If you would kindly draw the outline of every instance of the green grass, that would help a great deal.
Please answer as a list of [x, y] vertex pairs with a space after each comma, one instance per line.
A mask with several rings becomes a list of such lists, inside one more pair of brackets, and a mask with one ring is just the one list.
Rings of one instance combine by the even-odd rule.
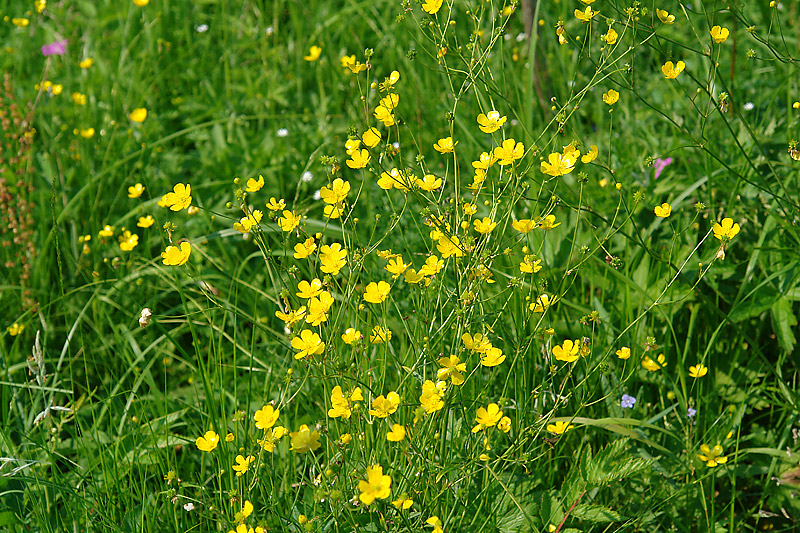
[[[600, 15], [584, 25], [573, 15], [580, 2], [540, 2], [535, 8], [533, 37], [525, 37], [524, 7], [498, 1], [446, 1], [438, 14], [428, 15], [416, 2], [231, 2], [50, 2], [41, 14], [30, 4], [0, 0], [3, 39], [2, 150], [0, 154], [0, 300], [5, 316], [0, 344], [0, 528], [12, 531], [227, 531], [260, 527], [270, 531], [436, 531], [437, 517], [444, 531], [793, 531], [798, 520], [798, 352], [800, 197], [794, 139], [798, 138], [798, 7], [792, 4], [701, 2], [653, 4], [599, 0], [591, 5]], [[323, 322], [286, 325], [275, 313], [313, 304], [296, 295], [298, 283], [318, 278], [334, 300]], [[474, 162], [510, 137], [524, 145], [522, 158], [489, 167], [481, 190], [473, 190]], [[599, 156], [558, 177], [546, 174], [541, 163], [571, 144], [584, 155], [596, 144]], [[383, 134], [364, 169], [350, 169], [344, 144], [374, 126]], [[418, 272], [431, 254], [443, 261], [441, 271], [419, 284], [386, 271], [388, 249]], [[317, 192], [338, 177], [351, 184], [341, 218], [327, 219]], [[377, 181], [395, 167], [405, 176], [442, 178], [442, 187], [383, 190]], [[396, 69], [396, 124], [387, 127], [372, 115], [387, 91], [380, 84]], [[506, 358], [495, 367], [480, 364], [489, 355], [469, 348], [463, 334], [483, 334]], [[158, 205], [177, 183], [191, 185], [191, 209], [176, 211]], [[346, 418], [329, 412], [336, 386], [361, 393]], [[298, 227], [284, 232], [266, 204], [273, 197], [302, 218]], [[338, 242], [347, 250], [345, 267], [331, 274], [319, 248]], [[304, 329], [319, 335], [324, 351], [298, 360], [297, 338]], [[164, 265], [161, 253], [185, 239], [192, 253], [181, 266]], [[476, 117], [495, 109], [508, 120], [492, 135], [479, 130]], [[391, 479], [390, 492], [363, 484], [375, 464]], [[280, 411], [274, 428], [256, 428], [255, 413], [269, 405]], [[392, 286], [386, 301], [370, 304], [363, 296], [379, 280]], [[726, 217], [741, 229], [730, 241], [716, 239], [713, 228]], [[550, 216], [557, 225], [521, 233], [513, 223]], [[264, 215], [245, 237], [232, 226], [256, 209]], [[698, 455], [718, 444], [727, 461], [711, 468]], [[41, 45], [67, 39], [67, 55], [43, 57]], [[199, 450], [196, 440], [211, 430], [221, 437], [212, 451]], [[682, 60], [687, 66], [676, 79], [665, 79], [661, 65]], [[370, 68], [356, 75], [339, 62], [351, 53]], [[295, 259], [295, 246], [312, 237], [317, 248], [309, 258]], [[375, 399], [392, 392], [400, 398], [383, 418]], [[458, 142], [453, 153], [439, 154], [432, 145], [446, 136]], [[126, 229], [139, 236], [137, 246], [125, 252], [118, 241]], [[715, 44], [708, 31], [716, 24], [731, 30], [726, 42]], [[389, 343], [370, 342], [375, 325], [392, 331]], [[318, 434], [319, 446], [303, 447], [301, 425]], [[567, 340], [578, 346], [576, 361], [558, 360]], [[443, 258], [447, 237], [458, 237], [458, 254]], [[451, 355], [464, 366], [448, 373], [440, 360]], [[236, 476], [237, 456], [254, 458], [246, 472]], [[399, 443], [385, 438], [396, 423], [406, 430]], [[473, 224], [486, 217], [497, 225], [484, 235]], [[610, 24], [619, 35], [615, 45], [600, 40]], [[351, 326], [363, 335], [351, 345], [341, 338]], [[676, 15], [672, 25], [660, 22], [656, 7]], [[245, 192], [248, 180], [263, 175], [265, 186]], [[665, 201], [673, 207], [668, 219], [653, 213]], [[154, 314], [145, 328], [137, 323], [144, 307]], [[601, 98], [611, 88], [620, 94], [611, 107]], [[128, 186], [144, 185], [141, 198], [128, 198]], [[149, 111], [142, 123], [129, 119], [137, 107]], [[495, 403], [507, 420], [482, 414]], [[695, 379], [688, 369], [700, 363], [709, 371]], [[542, 270], [520, 272], [526, 256]], [[271, 435], [277, 441], [271, 452], [257, 443]], [[320, 58], [306, 62], [311, 46], [322, 46]], [[156, 220], [149, 229], [136, 226], [146, 214]], [[407, 510], [393, 506], [405, 496], [414, 501]], [[622, 408], [623, 394], [636, 398], [634, 407]], [[559, 46], [556, 27], [563, 26], [567, 43]]]

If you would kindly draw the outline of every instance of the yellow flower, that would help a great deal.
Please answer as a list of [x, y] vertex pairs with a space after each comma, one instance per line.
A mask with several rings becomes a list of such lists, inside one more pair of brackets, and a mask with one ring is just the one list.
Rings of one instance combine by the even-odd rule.
[[561, 224], [560, 222], [556, 223], [556, 216], [551, 214], [546, 216], [538, 222], [538, 226], [540, 229], [547, 230], [553, 229]]
[[728, 38], [729, 34], [729, 30], [716, 25], [711, 28], [710, 33], [713, 39], [717, 43], [722, 43]]
[[728, 242], [739, 233], [740, 228], [737, 222], [735, 224], [731, 218], [724, 218], [721, 223], [715, 223], [712, 229], [715, 238], [723, 242]]
[[236, 439], [235, 438], [234, 434], [229, 432], [229, 433], [226, 434], [225, 439], [226, 442], [232, 442]]
[[334, 243], [331, 245], [325, 245], [321, 247], [319, 256], [321, 264], [321, 272], [337, 275], [346, 264], [346, 260], [347, 250], [342, 248], [341, 243]]
[[261, 211], [255, 210], [250, 214], [249, 214], [233, 224], [233, 228], [242, 233], [249, 233], [253, 227], [257, 227], [261, 220], [263, 215]]
[[665, 357], [663, 354], [659, 354], [655, 361], [648, 356], [644, 357], [641, 363], [644, 368], [650, 372], [654, 372], [660, 370], [665, 364]]
[[357, 74], [368, 69], [367, 65], [358, 61], [354, 61], [353, 63], [347, 65], [347, 68], [349, 68], [353, 74]]
[[296, 453], [303, 453], [309, 451], [314, 451], [321, 447], [321, 443], [319, 441], [320, 434], [318, 430], [311, 431], [306, 424], [300, 426], [297, 432], [290, 433], [291, 443], [291, 447], [290, 449]]
[[140, 198], [146, 188], [140, 183], [136, 183], [136, 184], [128, 188], [128, 197], [133, 199]]
[[87, 97], [86, 95], [79, 92], [73, 92], [71, 96], [71, 97], [73, 101], [76, 105], [85, 105], [87, 102]]
[[325, 347], [325, 343], [321, 341], [319, 335], [310, 330], [306, 329], [301, 332], [299, 337], [294, 337], [291, 342], [292, 348], [299, 351], [293, 357], [298, 360], [306, 357], [323, 353]]
[[675, 16], [670, 14], [665, 10], [660, 9], [656, 9], [656, 13], [661, 22], [665, 24], [670, 25], [675, 22]]
[[309, 299], [313, 298], [319, 295], [322, 291], [322, 283], [317, 277], [310, 282], [303, 280], [299, 282], [298, 287], [298, 291], [296, 294], [299, 298]]
[[81, 129], [79, 133], [81, 137], [86, 138], [84, 139], [89, 139], [93, 137], [95, 133], [95, 129], [90, 127], [90, 128]]
[[313, 254], [317, 247], [316, 243], [313, 237], [310, 237], [303, 242], [304, 243], [299, 243], [294, 246], [295, 251], [293, 255], [296, 259], [304, 259], [308, 257]]
[[177, 246], [167, 246], [166, 250], [161, 254], [163, 264], [169, 266], [181, 266], [187, 262], [191, 253], [191, 246], [188, 240], [180, 243], [179, 247]]
[[114, 228], [113, 227], [109, 225], [105, 225], [102, 230], [101, 229], [98, 233], [100, 237], [109, 237], [113, 236], [114, 232]]
[[463, 252], [460, 241], [457, 237], [454, 236], [448, 237], [443, 236], [437, 240], [437, 250], [443, 255], [441, 256], [445, 259], [453, 256], [458, 257], [463, 257]]
[[342, 417], [346, 419], [349, 419], [352, 413], [351, 402], [363, 401], [363, 397], [361, 389], [357, 387], [346, 397], [342, 390], [340, 385], [334, 387], [331, 393], [331, 399], [332, 407], [328, 412], [328, 416], [332, 418], [337, 418]]
[[370, 342], [374, 344], [379, 344], [386, 343], [390, 341], [392, 337], [392, 332], [388, 328], [384, 328], [380, 325], [376, 325], [372, 330], [370, 336]]
[[565, 422], [561, 421], [557, 421], [555, 424], [551, 424], [547, 425], [547, 431], [556, 435], [560, 435], [574, 428], [574, 426]]
[[392, 505], [399, 510], [404, 510], [409, 509], [413, 504], [415, 502], [404, 493], [396, 500], [392, 501]]
[[165, 204], [173, 211], [179, 211], [186, 208], [190, 205], [192, 200], [191, 193], [191, 185], [179, 183], [174, 186], [173, 191], [166, 194], [164, 198]]
[[481, 220], [474, 220], [474, 226], [476, 231], [481, 234], [486, 234], [492, 231], [497, 225], [497, 223], [493, 222], [489, 217], [485, 217]]
[[34, 5], [36, 13], [41, 14], [46, 8], [46, 0], [35, 0]]
[[720, 445], [716, 445], [712, 448], [705, 444], [703, 444], [699, 447], [702, 453], [697, 455], [698, 459], [705, 461], [707, 466], [712, 468], [727, 462], [727, 457], [723, 456], [722, 457], [723, 449]]
[[308, 303], [309, 313], [305, 318], [306, 322], [313, 326], [317, 326], [321, 323], [327, 321], [328, 317], [328, 311], [334, 302], [333, 298], [329, 292], [325, 291], [320, 293], [319, 297], [310, 299]]
[[502, 166], [514, 163], [513, 162], [522, 158], [524, 154], [524, 146], [521, 142], [517, 142], [512, 138], [504, 140], [501, 146], [495, 147], [493, 154], [498, 161], [498, 164]]
[[538, 273], [542, 268], [541, 264], [541, 260], [534, 260], [534, 255], [525, 255], [523, 262], [520, 263], [520, 269], [521, 273], [532, 273], [530, 274]]
[[384, 474], [381, 466], [377, 464], [366, 468], [366, 473], [367, 477], [366, 481], [359, 481], [358, 488], [360, 492], [359, 496], [359, 500], [367, 506], [373, 503], [375, 499], [385, 499], [389, 497], [391, 492], [391, 480], [390, 476]]
[[249, 500], [245, 500], [243, 504], [242, 509], [235, 514], [234, 519], [239, 524], [235, 532], [228, 532], [231, 533], [251, 533], [253, 532], [252, 528], [247, 528], [242, 522], [248, 518], [254, 511], [254, 507]]
[[130, 114], [130, 120], [134, 122], [141, 123], [145, 121], [147, 117], [148, 112], [146, 108], [137, 108], [132, 110]]
[[552, 305], [554, 304], [557, 298], [550, 298], [550, 296], [546, 294], [541, 294], [535, 302], [530, 304], [529, 307], [530, 310], [537, 313], [542, 313]]
[[434, 528], [431, 533], [443, 533], [443, 528], [442, 530], [443, 522], [435, 515], [430, 517], [426, 520], [426, 524], [434, 526]]
[[381, 395], [374, 399], [372, 403], [371, 408], [368, 413], [378, 418], [385, 418], [396, 411], [400, 403], [400, 397], [396, 392], [392, 391], [385, 396]]
[[477, 409], [475, 421], [478, 423], [472, 429], [472, 433], [477, 433], [482, 430], [487, 428], [496, 426], [503, 416], [503, 412], [499, 408], [498, 404], [494, 403], [490, 403], [486, 408], [480, 407]]
[[481, 131], [485, 133], [492, 133], [500, 129], [507, 119], [505, 116], [501, 117], [498, 111], [493, 110], [485, 114], [482, 113], [478, 115], [477, 122]]
[[689, 375], [693, 378], [700, 378], [706, 375], [708, 371], [708, 367], [702, 364], [698, 364], [697, 366], [689, 366]]
[[251, 463], [256, 460], [254, 456], [250, 455], [246, 458], [242, 455], [238, 455], [235, 459], [236, 463], [232, 467], [238, 477], [242, 475], [248, 471]]
[[444, 402], [442, 398], [446, 385], [444, 382], [435, 383], [430, 380], [426, 380], [423, 384], [422, 389], [422, 393], [419, 399], [422, 406], [425, 410], [427, 414], [431, 414], [443, 408]]
[[277, 201], [274, 197], [271, 197], [269, 202], [266, 204], [266, 208], [273, 212], [282, 210], [286, 207], [285, 200], [281, 199]]
[[325, 203], [334, 205], [343, 202], [346, 198], [351, 189], [350, 183], [339, 178], [336, 178], [333, 182], [330, 188], [323, 186], [320, 191], [320, 197]]
[[135, 5], [139, 7], [143, 7], [149, 4], [149, 0], [132, 0]]
[[380, 91], [387, 91], [391, 90], [400, 78], [400, 74], [396, 69], [390, 73], [390, 75], [384, 79], [384, 82], [380, 83], [379, 86]]
[[21, 324], [15, 323], [7, 327], [7, 332], [8, 332], [10, 336], [16, 336], [20, 334], [25, 328], [25, 326]]
[[399, 424], [393, 424], [391, 431], [386, 434], [387, 440], [391, 442], [399, 442], [405, 439], [406, 432], [405, 427]]
[[598, 147], [595, 145], [590, 145], [590, 151], [581, 157], [581, 162], [585, 164], [590, 163], [596, 159], [599, 153]]
[[258, 179], [249, 178], [246, 184], [246, 192], [256, 192], [260, 190], [264, 185], [264, 179], [262, 175], [258, 175]]
[[497, 428], [499, 429], [505, 433], [509, 433], [511, 429], [511, 419], [507, 416], [503, 416], [499, 422], [498, 421]]
[[219, 442], [220, 436], [213, 431], [207, 431], [204, 436], [196, 438], [196, 445], [199, 450], [206, 452], [210, 452], [214, 450], [217, 446]]
[[134, 234], [127, 230], [126, 229], [119, 239], [120, 243], [120, 249], [123, 251], [130, 251], [138, 245], [138, 235]]
[[341, 338], [346, 344], [351, 345], [360, 340], [362, 336], [361, 332], [351, 327], [346, 330], [344, 334], [342, 334]]
[[568, 363], [576, 361], [579, 357], [579, 341], [565, 340], [561, 346], [555, 346], [552, 350], [553, 354], [557, 360], [568, 362]]
[[421, 179], [416, 179], [416, 185], [421, 189], [427, 191], [433, 191], [441, 187], [443, 182], [441, 178], [437, 178], [431, 174], [427, 174]]
[[274, 408], [272, 405], [268, 404], [255, 412], [254, 416], [255, 426], [259, 429], [266, 430], [273, 427], [279, 418], [280, 410]]
[[458, 144], [457, 140], [454, 144], [452, 137], [448, 137], [439, 139], [434, 145], [434, 149], [443, 154], [446, 153], [451, 153], [454, 151], [454, 147]]
[[663, 218], [667, 218], [671, 215], [672, 209], [671, 205], [667, 203], [662, 203], [661, 205], [654, 208], [654, 212], [657, 217]]
[[296, 310], [288, 309], [286, 314], [280, 311], [281, 310], [275, 312], [275, 316], [281, 320], [285, 323], [288, 328], [292, 326], [304, 318], [306, 314], [306, 306], [302, 306]]
[[435, 14], [439, 11], [443, 4], [443, 0], [424, 0], [422, 5], [422, 9], [429, 14]]
[[356, 56], [354, 55], [345, 55], [340, 58], [340, 64], [342, 68], [350, 68], [351, 66], [356, 64]]
[[438, 274], [444, 267], [444, 262], [438, 259], [437, 255], [432, 255], [427, 258], [425, 263], [419, 271], [420, 274], [426, 276], [432, 276]]
[[630, 358], [631, 354], [630, 348], [625, 346], [624, 346], [615, 352], [619, 359], [624, 360], [626, 360]]
[[619, 99], [619, 93], [613, 89], [609, 89], [609, 91], [603, 94], [602, 97], [603, 102], [609, 105], [615, 104]]
[[527, 219], [520, 219], [522, 220], [512, 221], [512, 228], [522, 233], [527, 233], [533, 230], [537, 225], [533, 220]]
[[675, 64], [671, 61], [667, 61], [662, 67], [662, 71], [666, 78], [671, 79], [675, 79], [683, 71], [685, 67], [685, 63], [683, 61], [679, 61]]
[[371, 158], [369, 153], [365, 148], [360, 150], [355, 150], [350, 156], [351, 158], [346, 161], [347, 166], [352, 169], [357, 169], [366, 167]]
[[401, 256], [391, 258], [385, 269], [389, 272], [393, 274], [393, 279], [397, 279], [401, 274], [403, 274], [410, 265], [410, 263], [407, 264], [403, 262], [402, 256]]
[[346, 433], [341, 435], [339, 439], [342, 444], [346, 445], [350, 443], [352, 439], [352, 435], [348, 433]]
[[572, 172], [576, 163], [576, 157], [571, 154], [567, 155], [555, 152], [550, 154], [548, 157], [548, 161], [542, 161], [540, 168], [541, 172], [554, 177], [565, 175]]
[[587, 6], [584, 11], [580, 11], [579, 9], [575, 9], [574, 14], [576, 18], [584, 23], [589, 21], [593, 18], [599, 14], [599, 11], [593, 11], [591, 7]]
[[275, 444], [289, 432], [284, 426], [276, 426], [273, 428], [266, 430], [264, 439], [257, 439], [257, 443], [266, 451], [270, 452], [274, 452]]
[[295, 229], [299, 224], [302, 216], [295, 215], [293, 211], [284, 210], [281, 217], [278, 218], [278, 224], [283, 231], [288, 233]]
[[316, 45], [310, 47], [308, 55], [304, 56], [303, 59], [310, 62], [316, 61], [321, 55], [322, 48]]
[[12, 18], [11, 20], [12, 24], [16, 26], [17, 27], [27, 27], [30, 23], [29, 19], [25, 18]]
[[362, 140], [365, 146], [372, 148], [376, 146], [380, 143], [382, 137], [380, 131], [374, 127], [370, 127], [362, 136]]
[[458, 386], [464, 383], [465, 379], [463, 373], [466, 372], [466, 364], [461, 362], [455, 354], [447, 357], [443, 357], [438, 360], [438, 364], [442, 367], [437, 372], [437, 380], [446, 381], [449, 377], [454, 385]]
[[478, 161], [473, 161], [472, 166], [476, 169], [486, 170], [490, 167], [497, 161], [497, 157], [492, 153], [483, 152], [480, 156]]
[[602, 38], [607, 44], [611, 45], [615, 44], [618, 38], [618, 34], [613, 28], [609, 28], [608, 32], [604, 35], [603, 34]]
[[85, 69], [91, 68], [93, 66], [94, 62], [93, 58], [86, 58], [79, 63], [80, 68]]
[[395, 123], [395, 119], [394, 115], [390, 109], [382, 105], [376, 107], [373, 115], [376, 119], [380, 121], [387, 127], [393, 126]]

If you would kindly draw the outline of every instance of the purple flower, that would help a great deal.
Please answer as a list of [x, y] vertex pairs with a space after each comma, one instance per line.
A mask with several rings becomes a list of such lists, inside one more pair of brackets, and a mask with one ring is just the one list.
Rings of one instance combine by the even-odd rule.
[[653, 163], [655, 171], [655, 179], [657, 179], [665, 168], [673, 162], [673, 157], [669, 157], [665, 159], [659, 158], [655, 159], [654, 163]]
[[49, 44], [43, 45], [41, 48], [42, 54], [46, 57], [54, 55], [65, 55], [68, 42], [67, 40], [60, 40]]
[[621, 406], [623, 409], [626, 408], [633, 408], [635, 403], [636, 403], [636, 398], [633, 397], [627, 394], [624, 394], [621, 399]]
[[687, 415], [687, 417], [691, 418], [695, 416], [697, 412], [695, 409], [690, 407], [688, 410]]

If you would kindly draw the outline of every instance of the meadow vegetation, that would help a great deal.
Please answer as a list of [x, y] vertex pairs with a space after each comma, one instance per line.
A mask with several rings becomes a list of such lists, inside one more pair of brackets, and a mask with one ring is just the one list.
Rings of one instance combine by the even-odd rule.
[[335, 1], [1, 0], [4, 80], [0, 96], [0, 273], [0, 529], [11, 531], [431, 532], [796, 531], [800, 517], [800, 471], [797, 316], [800, 311], [800, 120], [800, 5], [794, 2], [562, 0], [339, 0]]

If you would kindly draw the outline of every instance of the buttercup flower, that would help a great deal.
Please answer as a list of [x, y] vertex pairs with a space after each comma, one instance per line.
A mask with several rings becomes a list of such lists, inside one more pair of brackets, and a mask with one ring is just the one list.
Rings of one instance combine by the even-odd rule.
[[671, 61], [667, 61], [662, 67], [662, 71], [666, 78], [671, 79], [677, 78], [679, 74], [683, 71], [685, 67], [685, 63], [683, 61], [679, 61], [675, 64]]
[[249, 233], [253, 227], [257, 227], [263, 216], [262, 212], [258, 210], [254, 210], [254, 211], [233, 224], [234, 229], [242, 233]]
[[465, 379], [463, 373], [466, 372], [466, 364], [461, 362], [459, 358], [455, 355], [439, 358], [438, 362], [441, 367], [437, 372], [437, 379], [445, 382], [448, 378], [451, 379], [452, 383], [457, 386], [463, 384]]
[[320, 433], [316, 430], [311, 431], [304, 423], [296, 432], [290, 433], [291, 442], [291, 446], [290, 450], [296, 453], [302, 453], [310, 451], [314, 451], [321, 447], [321, 443], [319, 441]]
[[403, 493], [397, 500], [392, 501], [392, 504], [395, 508], [405, 510], [409, 509], [414, 503], [413, 499], [409, 498], [407, 494]]
[[492, 231], [497, 225], [497, 223], [493, 222], [489, 217], [485, 217], [481, 220], [474, 220], [474, 226], [476, 231], [481, 234], [486, 234]]
[[16, 336], [20, 334], [25, 328], [25, 326], [21, 324], [19, 324], [15, 322], [16, 323], [14, 323], [7, 327], [7, 332], [8, 332], [10, 336]]
[[120, 249], [123, 251], [130, 251], [138, 245], [138, 235], [134, 234], [127, 230], [119, 237], [120, 245]]
[[443, 182], [441, 178], [437, 178], [431, 174], [427, 174], [421, 179], [416, 179], [416, 185], [421, 189], [427, 191], [433, 191], [440, 188], [442, 186]]
[[556, 223], [555, 221], [556, 219], [555, 215], [550, 215], [546, 216], [538, 222], [538, 226], [540, 229], [547, 230], [553, 229], [561, 224], [560, 222]]
[[727, 462], [727, 457], [723, 456], [722, 457], [723, 449], [720, 445], [716, 445], [712, 448], [705, 444], [701, 444], [700, 449], [701, 453], [697, 455], [698, 459], [705, 461], [707, 466], [712, 468]]
[[192, 200], [191, 193], [191, 185], [179, 183], [174, 186], [173, 191], [166, 194], [164, 200], [167, 206], [173, 211], [179, 211], [190, 206]]
[[320, 191], [320, 196], [323, 201], [328, 204], [339, 204], [345, 200], [351, 188], [349, 182], [345, 181], [340, 178], [336, 178], [333, 182], [330, 188], [326, 186], [322, 187]]
[[697, 364], [699, 365], [689, 367], [689, 375], [693, 378], [700, 378], [706, 375], [708, 371], [708, 367], [702, 364]]
[[667, 203], [662, 203], [661, 205], [654, 208], [654, 212], [657, 217], [663, 218], [667, 218], [671, 215], [672, 209], [671, 205]]
[[553, 297], [553, 298], [546, 294], [542, 294], [534, 302], [529, 305], [530, 310], [536, 313], [542, 313], [553, 304], [554, 304], [557, 298]]
[[196, 439], [196, 445], [199, 450], [206, 452], [210, 452], [214, 450], [217, 446], [221, 437], [213, 431], [207, 431], [203, 436]]
[[322, 354], [325, 348], [325, 343], [321, 341], [319, 335], [310, 330], [306, 329], [300, 332], [300, 336], [293, 338], [291, 342], [292, 348], [299, 351], [293, 356], [297, 360], [314, 355]]
[[367, 149], [363, 149], [359, 150], [355, 150], [350, 156], [351, 158], [346, 161], [347, 166], [352, 169], [357, 169], [366, 167], [371, 158], [371, 157]]
[[304, 56], [303, 59], [310, 62], [316, 61], [321, 55], [322, 48], [316, 45], [310, 47], [308, 55]]
[[362, 136], [362, 140], [365, 146], [372, 148], [376, 146], [380, 143], [382, 137], [380, 131], [374, 127], [370, 127]]
[[320, 249], [319, 257], [321, 264], [320, 270], [325, 273], [337, 275], [346, 264], [347, 250], [342, 248], [341, 243], [334, 243], [331, 245], [323, 245]]
[[522, 220], [512, 221], [512, 228], [522, 233], [527, 233], [531, 231], [536, 228], [536, 224], [533, 220], [527, 219], [520, 219]]
[[663, 354], [659, 354], [655, 361], [648, 356], [644, 357], [641, 363], [644, 368], [650, 372], [654, 372], [660, 370], [665, 364], [665, 357]]
[[238, 477], [242, 475], [248, 471], [251, 463], [256, 460], [254, 456], [250, 455], [246, 458], [242, 455], [238, 455], [235, 459], [236, 465], [235, 463], [232, 467]]
[[591, 7], [587, 6], [584, 11], [580, 11], [579, 9], [575, 9], [574, 14], [576, 18], [584, 23], [589, 21], [593, 18], [599, 14], [599, 11], [593, 11]]
[[309, 299], [313, 298], [319, 295], [322, 291], [322, 281], [316, 278], [310, 282], [303, 280], [299, 282], [298, 287], [298, 291], [296, 294], [299, 298]]
[[396, 411], [400, 403], [400, 397], [396, 392], [392, 391], [385, 396], [381, 395], [374, 399], [368, 413], [378, 418], [385, 418]]
[[580, 346], [578, 341], [566, 340], [559, 346], [555, 346], [552, 350], [553, 354], [557, 360], [568, 362], [568, 363], [576, 361], [579, 357], [579, 350]]
[[609, 89], [608, 92], [603, 94], [602, 97], [603, 102], [609, 105], [615, 104], [619, 99], [619, 92], [613, 89]]
[[611, 45], [615, 44], [618, 38], [618, 34], [613, 28], [609, 28], [608, 32], [602, 36], [603, 42], [604, 40], [607, 44]]
[[521, 142], [517, 142], [512, 138], [504, 140], [501, 146], [495, 147], [493, 154], [497, 160], [498, 164], [502, 166], [512, 164], [513, 162], [522, 158], [524, 154], [524, 146]]
[[391, 492], [391, 480], [390, 476], [384, 474], [381, 466], [377, 464], [366, 468], [366, 472], [367, 480], [359, 481], [358, 488], [360, 492], [359, 496], [359, 500], [367, 506], [373, 503], [375, 499], [385, 499], [389, 497]]
[[723, 43], [727, 39], [729, 35], [729, 31], [727, 28], [723, 28], [718, 25], [716, 25], [711, 28], [710, 33], [711, 36], [716, 43]]
[[351, 345], [360, 340], [362, 336], [361, 332], [351, 327], [346, 330], [344, 334], [340, 335], [342, 339], [346, 344]]
[[334, 387], [331, 393], [331, 401], [332, 407], [328, 412], [328, 416], [332, 418], [337, 418], [342, 417], [346, 419], [349, 419], [352, 413], [351, 403], [358, 401], [363, 401], [363, 397], [361, 389], [357, 387], [346, 397], [342, 390], [340, 385]]
[[137, 108], [132, 110], [130, 114], [130, 120], [134, 122], [141, 123], [145, 121], [147, 117], [148, 112], [146, 108]]
[[149, 0], [132, 0], [135, 6], [136, 5], [138, 7], [143, 7], [149, 4]]
[[581, 157], [581, 163], [587, 164], [595, 160], [599, 154], [598, 146], [594, 145], [590, 145], [590, 151]]
[[542, 161], [541, 163], [540, 170], [545, 174], [556, 177], [571, 173], [574, 169], [577, 157], [570, 154], [566, 155], [556, 152], [550, 154], [548, 157], [548, 161]]
[[266, 205], [267, 209], [274, 212], [279, 211], [284, 209], [286, 205], [285, 200], [281, 199], [277, 201], [274, 197], [271, 197], [269, 202]]
[[278, 218], [278, 224], [281, 229], [285, 232], [290, 232], [296, 228], [299, 224], [301, 220], [301, 216], [297, 215], [292, 211], [284, 210], [281, 217]]
[[385, 328], [378, 324], [373, 329], [369, 336], [369, 341], [373, 344], [382, 344], [391, 340], [392, 340], [392, 330]]
[[266, 430], [273, 427], [277, 421], [280, 414], [280, 410], [276, 409], [270, 404], [264, 406], [255, 412], [254, 416], [255, 426], [259, 429]]
[[250, 193], [259, 191], [263, 187], [265, 183], [263, 175], [259, 175], [257, 179], [251, 178], [248, 179], [246, 185], [246, 192], [250, 192]]
[[737, 222], [735, 224], [731, 218], [724, 218], [721, 223], [715, 223], [712, 229], [715, 238], [716, 238], [724, 243], [729, 241], [739, 233], [740, 228]]
[[472, 433], [476, 433], [484, 429], [496, 426], [503, 416], [503, 412], [499, 408], [498, 404], [494, 403], [490, 403], [486, 408], [480, 407], [477, 410], [475, 421], [478, 423], [472, 429]]
[[616, 355], [617, 355], [619, 359], [624, 360], [629, 359], [631, 355], [631, 353], [630, 348], [623, 346], [625, 347], [623, 347], [616, 351]]
[[140, 183], [136, 183], [135, 185], [128, 187], [128, 197], [134, 199], [141, 197], [145, 189], [145, 187]]
[[393, 70], [388, 77], [384, 78], [383, 82], [379, 84], [380, 91], [387, 91], [391, 90], [394, 86], [400, 79], [400, 74], [397, 70]]
[[405, 427], [399, 424], [393, 424], [391, 431], [387, 433], [386, 437], [388, 441], [393, 442], [398, 442], [402, 441], [405, 437], [406, 433]]
[[295, 252], [294, 252], [293, 256], [298, 259], [304, 259], [308, 257], [313, 254], [317, 247], [316, 243], [313, 237], [310, 237], [303, 242], [296, 244], [294, 247]]
[[367, 285], [364, 295], [364, 300], [370, 303], [376, 304], [381, 303], [388, 297], [391, 287], [389, 284], [384, 281], [372, 282]]
[[444, 393], [445, 384], [442, 381], [440, 385], [430, 380], [426, 380], [423, 384], [422, 389], [422, 393], [419, 399], [422, 406], [425, 410], [427, 414], [431, 414], [443, 408], [444, 402], [442, 398]]
[[166, 250], [161, 254], [163, 264], [169, 266], [181, 266], [187, 262], [191, 253], [191, 246], [188, 240], [180, 243], [179, 247], [177, 246], [167, 246]]
[[573, 425], [563, 421], [559, 421], [554, 424], [549, 424], [546, 428], [548, 432], [558, 435], [560, 435], [574, 428]]
[[656, 13], [659, 19], [663, 23], [669, 25], [673, 24], [675, 21], [675, 16], [670, 14], [666, 10], [660, 9], [656, 9]]
[[441, 153], [451, 153], [454, 151], [454, 147], [459, 143], [453, 141], [452, 137], [448, 137], [439, 139], [434, 145], [434, 149]]
[[86, 58], [79, 63], [80, 68], [83, 69], [87, 69], [92, 67], [94, 63], [94, 62], [93, 58]]
[[484, 115], [483, 113], [478, 115], [477, 122], [481, 131], [485, 133], [492, 133], [500, 129], [507, 119], [505, 116], [501, 117], [498, 111], [493, 110]]
[[435, 14], [439, 11], [443, 4], [443, 0], [424, 0], [422, 4], [422, 8], [426, 13], [431, 14]]
[[425, 523], [429, 525], [435, 526], [431, 533], [443, 533], [443, 523], [438, 516], [435, 515], [428, 518]]

